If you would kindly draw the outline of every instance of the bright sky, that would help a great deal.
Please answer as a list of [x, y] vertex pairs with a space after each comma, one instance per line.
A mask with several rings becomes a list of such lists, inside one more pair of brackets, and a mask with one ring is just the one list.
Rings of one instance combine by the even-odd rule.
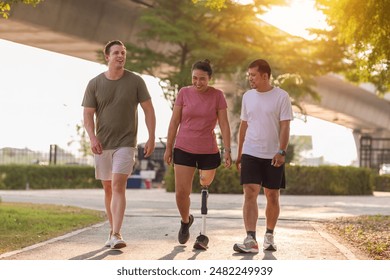
[[[77, 150], [77, 145], [68, 147], [68, 142], [76, 137], [76, 125], [82, 122], [82, 110], [81, 103], [85, 88], [89, 80], [106, 69], [106, 66], [84, 60], [13, 43], [0, 39], [0, 50], [2, 57], [0, 64], [1, 85], [0, 90], [0, 148], [5, 147], [29, 148], [34, 150], [49, 151], [49, 144], [57, 144], [64, 149]], [[341, 165], [349, 165], [356, 157], [356, 150], [351, 130], [337, 125], [309, 117], [307, 124], [299, 120], [294, 120], [291, 125], [291, 135], [313, 135], [313, 157], [324, 156], [326, 161], [337, 163]], [[304, 36], [306, 26], [319, 26], [320, 16], [316, 15], [312, 8], [314, 1], [294, 0], [292, 8], [273, 8], [270, 13], [262, 18], [274, 25], [292, 34]], [[156, 137], [166, 137], [168, 125], [171, 114], [168, 104], [165, 100], [156, 80], [149, 76], [144, 76], [151, 93], [157, 116], [157, 126]], [[147, 137], [146, 128], [143, 121], [143, 116], [141, 112], [139, 128], [139, 142], [144, 142]]]
[[325, 17], [322, 13], [316, 10], [314, 5], [316, 1], [312, 0], [291, 0], [291, 6], [278, 6], [274, 7], [266, 14], [261, 16], [260, 18], [269, 23], [293, 35], [300, 36], [310, 40], [310, 36], [311, 37], [306, 29], [310, 27], [311, 28], [318, 28], [322, 29], [326, 28], [326, 24]]

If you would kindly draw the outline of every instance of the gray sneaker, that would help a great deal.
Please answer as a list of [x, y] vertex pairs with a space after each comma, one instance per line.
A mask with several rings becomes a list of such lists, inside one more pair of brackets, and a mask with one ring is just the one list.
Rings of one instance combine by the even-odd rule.
[[127, 246], [127, 245], [123, 239], [120, 233], [114, 233], [111, 238], [110, 241], [111, 250], [112, 249], [119, 249]]
[[274, 242], [274, 235], [270, 233], [266, 233], [264, 237], [263, 249], [267, 251], [276, 251], [277, 249], [277, 247], [275, 243]]
[[181, 220], [181, 226], [178, 235], [178, 240], [180, 244], [184, 244], [189, 240], [190, 236], [189, 229], [193, 223], [194, 219], [193, 215], [190, 215], [189, 218], [189, 223], [183, 223]]
[[259, 251], [258, 244], [256, 240], [251, 236], [247, 236], [244, 240], [243, 244], [236, 243], [233, 247], [233, 250], [240, 253], [258, 253]]

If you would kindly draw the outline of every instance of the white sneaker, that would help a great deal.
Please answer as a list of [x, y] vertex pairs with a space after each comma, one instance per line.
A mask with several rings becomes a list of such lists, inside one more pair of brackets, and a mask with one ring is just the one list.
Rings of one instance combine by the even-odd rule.
[[105, 243], [105, 247], [111, 247], [111, 242], [112, 230], [110, 230], [110, 233], [109, 233], [107, 241]]
[[127, 246], [127, 245], [123, 239], [120, 233], [115, 233], [111, 235], [110, 243], [111, 249], [119, 249]]
[[251, 236], [247, 236], [244, 240], [243, 244], [239, 244], [237, 243], [233, 246], [233, 250], [240, 253], [259, 253], [258, 244], [255, 239]]
[[264, 237], [264, 241], [263, 246], [264, 250], [269, 251], [276, 251], [277, 249], [277, 247], [274, 242], [274, 235], [270, 233], [266, 233]]

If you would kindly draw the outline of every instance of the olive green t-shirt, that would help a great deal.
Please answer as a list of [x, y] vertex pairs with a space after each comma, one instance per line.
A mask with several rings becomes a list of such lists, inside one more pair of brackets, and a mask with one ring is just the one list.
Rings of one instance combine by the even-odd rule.
[[123, 76], [118, 80], [110, 80], [105, 77], [104, 73], [99, 74], [88, 83], [82, 103], [82, 107], [96, 108], [96, 135], [98, 139], [102, 144], [104, 150], [113, 149], [120, 147], [136, 147], [137, 142], [138, 116], [137, 105], [151, 98], [144, 81], [141, 77], [125, 69]]

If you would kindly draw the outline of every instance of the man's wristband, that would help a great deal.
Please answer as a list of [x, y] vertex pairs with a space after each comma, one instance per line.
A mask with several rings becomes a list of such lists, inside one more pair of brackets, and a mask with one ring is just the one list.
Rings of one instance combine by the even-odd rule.
[[231, 153], [231, 148], [228, 148], [224, 147], [224, 151], [230, 153]]
[[279, 154], [283, 156], [286, 156], [286, 151], [281, 149], [278, 151], [278, 155]]

